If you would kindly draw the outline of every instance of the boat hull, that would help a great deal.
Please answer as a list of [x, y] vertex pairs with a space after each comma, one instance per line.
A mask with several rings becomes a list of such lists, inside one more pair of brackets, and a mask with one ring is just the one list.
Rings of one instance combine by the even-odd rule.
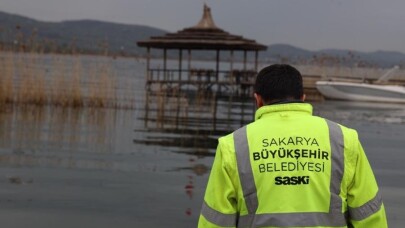
[[319, 81], [315, 83], [319, 92], [325, 97], [331, 99], [358, 101], [382, 102], [401, 103], [405, 103], [405, 87], [400, 86], [386, 85], [375, 85], [363, 83], [337, 82], [331, 81]]

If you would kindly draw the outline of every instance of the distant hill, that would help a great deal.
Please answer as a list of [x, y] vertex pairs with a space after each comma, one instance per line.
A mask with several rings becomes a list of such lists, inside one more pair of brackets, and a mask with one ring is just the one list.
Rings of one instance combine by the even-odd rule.
[[[0, 44], [17, 47], [19, 42], [27, 46], [37, 43], [44, 46], [45, 51], [70, 52], [73, 50], [83, 53], [102, 53], [106, 50], [111, 54], [121, 54], [133, 56], [145, 55], [145, 48], [141, 48], [136, 45], [136, 41], [148, 39], [151, 36], [155, 36], [164, 35], [167, 31], [147, 26], [139, 25], [131, 25], [90, 20], [65, 21], [61, 22], [44, 22], [17, 15], [6, 13], [0, 11]], [[394, 65], [405, 65], [405, 54], [398, 52], [383, 51], [369, 52], [370, 53], [347, 50], [328, 49], [316, 51], [311, 51], [284, 44], [274, 44], [268, 46], [268, 50], [260, 53], [261, 60], [281, 62], [318, 63], [329, 65], [337, 64], [350, 65], [371, 65], [383, 67], [390, 67]], [[213, 58], [214, 54], [205, 52], [199, 52], [192, 55], [196, 58], [203, 58], [201, 59]], [[161, 51], [156, 51], [151, 53], [156, 56], [161, 55]], [[169, 56], [176, 57], [177, 53], [169, 53]], [[242, 55], [238, 52], [236, 58], [241, 59]], [[221, 56], [227, 58], [229, 54], [225, 53]]]
[[116, 53], [125, 53], [129, 55], [139, 55], [144, 52], [143, 48], [138, 48], [135, 41], [146, 39], [151, 36], [164, 35], [166, 31], [148, 26], [136, 25], [130, 25], [90, 20], [64, 21], [62, 22], [44, 22], [31, 19], [26, 17], [0, 12], [0, 42], [7, 44], [12, 44], [22, 36], [25, 43], [29, 43], [29, 39], [34, 39], [38, 44], [51, 45], [48, 43], [54, 43], [58, 50], [67, 49], [67, 51], [74, 48], [83, 52], [92, 52], [99, 53], [108, 48], [109, 52]]
[[265, 54], [263, 55], [267, 55], [269, 57], [278, 57], [297, 58], [310, 58], [313, 56], [313, 52], [307, 50], [284, 44], [272, 44], [274, 45], [269, 45], [267, 50]]
[[313, 62], [320, 63], [322, 62], [327, 65], [339, 64], [352, 66], [356, 64], [362, 66], [369, 66], [390, 67], [397, 65], [405, 66], [405, 55], [404, 53], [389, 51], [363, 52], [348, 50], [327, 49], [316, 51], [311, 51], [284, 44], [268, 45], [268, 50], [261, 54], [262, 57], [275, 61], [298, 62]]

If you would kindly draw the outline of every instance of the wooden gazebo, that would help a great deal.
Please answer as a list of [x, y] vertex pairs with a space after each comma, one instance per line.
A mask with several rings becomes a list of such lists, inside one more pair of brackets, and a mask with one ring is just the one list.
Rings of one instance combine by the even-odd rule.
[[[197, 25], [179, 31], [175, 33], [168, 33], [163, 36], [150, 37], [148, 40], [137, 42], [138, 46], [147, 47], [146, 65], [147, 87], [149, 88], [151, 84], [157, 83], [170, 86], [177, 85], [180, 89], [182, 85], [195, 85], [198, 81], [200, 89], [202, 85], [211, 88], [216, 86], [220, 90], [221, 86], [240, 85], [244, 83], [249, 84], [256, 73], [258, 69], [258, 52], [267, 49], [266, 45], [258, 44], [255, 40], [247, 39], [241, 36], [231, 34], [216, 26], [212, 17], [210, 8], [204, 4], [204, 10], [202, 18]], [[192, 54], [192, 50], [205, 50], [214, 51], [216, 55], [215, 63], [216, 63], [215, 69], [191, 69]], [[163, 50], [163, 69], [157, 68], [151, 68], [150, 60], [151, 58], [151, 49], [159, 49]], [[167, 50], [178, 50], [178, 69], [168, 69], [167, 64], [168, 55]], [[221, 51], [229, 51], [229, 70], [225, 71], [220, 71]], [[243, 69], [234, 70], [234, 51], [239, 51], [243, 53]], [[248, 52], [254, 52], [254, 65], [253, 69], [247, 69], [247, 62]], [[183, 53], [185, 50], [188, 54], [188, 67], [183, 67]]]

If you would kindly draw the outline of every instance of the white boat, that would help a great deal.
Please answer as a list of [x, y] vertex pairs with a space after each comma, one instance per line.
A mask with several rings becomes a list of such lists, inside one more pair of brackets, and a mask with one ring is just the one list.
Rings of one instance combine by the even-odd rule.
[[361, 101], [382, 102], [405, 103], [405, 87], [396, 85], [379, 84], [377, 83], [382, 83], [389, 79], [390, 75], [400, 67], [394, 67], [375, 82], [378, 84], [363, 83], [353, 82], [331, 81], [317, 81], [316, 86], [318, 90], [321, 94], [327, 98], [340, 100]]

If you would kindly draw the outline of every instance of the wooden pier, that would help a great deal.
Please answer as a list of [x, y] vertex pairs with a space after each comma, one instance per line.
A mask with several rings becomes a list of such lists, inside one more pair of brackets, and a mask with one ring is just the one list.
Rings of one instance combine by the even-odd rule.
[[[216, 71], [213, 69], [192, 69], [188, 70], [170, 69], [163, 70], [159, 69], [149, 69], [148, 72], [146, 82], [146, 89], [150, 92], [160, 92], [165, 91], [168, 93], [175, 91], [179, 94], [181, 91], [208, 92], [212, 92], [221, 97], [252, 97], [254, 92], [253, 87], [257, 73], [253, 70]], [[322, 76], [316, 75], [303, 75], [304, 92], [307, 96], [308, 100], [313, 101], [317, 101], [324, 100], [322, 96], [317, 90], [315, 85], [316, 81], [320, 80]]]
[[[179, 31], [175, 33], [168, 33], [163, 36], [151, 37], [147, 40], [137, 42], [138, 46], [147, 47], [146, 64], [146, 90], [150, 92], [175, 91], [193, 90], [199, 92], [204, 91], [213, 92], [217, 95], [229, 94], [233, 95], [238, 94], [249, 94], [252, 84], [252, 80], [255, 76], [258, 69], [258, 61], [259, 51], [267, 50], [267, 46], [257, 43], [255, 40], [247, 39], [241, 36], [231, 34], [216, 26], [211, 14], [211, 10], [208, 6], [204, 5], [203, 15], [200, 21], [194, 26]], [[215, 56], [215, 67], [211, 68], [196, 69], [192, 64], [192, 51], [207, 51], [214, 52]], [[159, 67], [151, 66], [151, 49], [159, 49], [163, 51], [163, 60]], [[167, 62], [168, 52], [178, 54], [178, 63], [177, 68], [169, 68]], [[243, 57], [242, 66], [236, 67], [234, 56], [236, 52], [241, 52]], [[230, 58], [226, 57], [228, 62], [221, 61], [221, 53], [226, 52]], [[253, 53], [254, 59], [248, 67], [248, 53]], [[220, 66], [229, 62], [229, 70], [223, 70]], [[182, 63], [186, 60], [186, 64]]]
[[216, 71], [213, 69], [201, 69], [179, 70], [176, 69], [163, 71], [158, 69], [150, 69], [146, 81], [146, 89], [150, 91], [172, 90], [185, 91], [183, 90], [192, 91], [199, 91], [214, 92], [220, 95], [236, 95], [234, 96], [251, 94], [253, 82], [256, 75], [256, 71], [243, 71], [239, 70], [227, 71]]

